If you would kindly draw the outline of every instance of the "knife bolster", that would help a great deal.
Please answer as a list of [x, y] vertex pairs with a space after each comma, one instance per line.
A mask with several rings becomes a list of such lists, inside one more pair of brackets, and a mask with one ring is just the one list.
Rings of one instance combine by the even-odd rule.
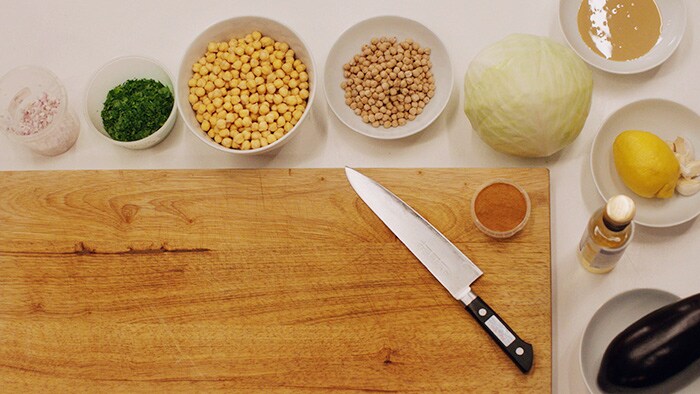
[[462, 295], [456, 298], [461, 301], [464, 305], [465, 307], [472, 303], [477, 297], [477, 295], [469, 288], [465, 289], [465, 294]]

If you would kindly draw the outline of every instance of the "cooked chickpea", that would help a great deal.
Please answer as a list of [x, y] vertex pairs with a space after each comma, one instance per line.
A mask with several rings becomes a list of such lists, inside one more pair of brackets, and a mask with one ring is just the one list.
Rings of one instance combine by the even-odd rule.
[[[227, 148], [244, 150], [257, 149], [275, 142], [289, 132], [303, 115], [309, 95], [308, 75], [304, 64], [287, 43], [277, 41], [255, 30], [246, 36], [225, 41], [208, 43], [205, 54], [192, 65], [192, 76], [187, 83], [189, 89], [188, 98], [203, 132], [216, 142]], [[430, 88], [423, 93], [426, 98]]]

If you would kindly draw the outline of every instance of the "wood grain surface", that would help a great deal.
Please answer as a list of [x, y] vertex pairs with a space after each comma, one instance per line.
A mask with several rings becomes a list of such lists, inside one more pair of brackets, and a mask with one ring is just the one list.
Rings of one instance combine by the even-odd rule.
[[[3, 392], [207, 392], [220, 390], [242, 392], [551, 392], [551, 318], [549, 177], [547, 169], [361, 169], [414, 207], [482, 268], [485, 274], [472, 287], [535, 349], [535, 364], [530, 374], [522, 375], [491, 339], [354, 193], [340, 169], [256, 169], [252, 170], [0, 172], [0, 385]], [[532, 200], [532, 214], [525, 230], [509, 240], [493, 240], [478, 232], [468, 215], [471, 195], [480, 184], [495, 177], [508, 178], [523, 186]]]

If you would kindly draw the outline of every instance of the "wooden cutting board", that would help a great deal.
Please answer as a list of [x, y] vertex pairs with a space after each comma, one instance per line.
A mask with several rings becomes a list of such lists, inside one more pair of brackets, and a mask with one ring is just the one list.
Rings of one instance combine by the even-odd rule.
[[[0, 386], [5, 392], [151, 391], [344, 392], [546, 392], [551, 391], [551, 315], [549, 174], [545, 169], [360, 169], [410, 204], [468, 255], [485, 273], [472, 287], [535, 349], [535, 364], [530, 374], [523, 376], [480, 327], [353, 192], [341, 169], [255, 169], [251, 170], [3, 172], [0, 177]], [[468, 212], [471, 195], [480, 184], [495, 177], [508, 178], [523, 186], [532, 200], [532, 215], [523, 232], [508, 240], [492, 240], [475, 229]]]

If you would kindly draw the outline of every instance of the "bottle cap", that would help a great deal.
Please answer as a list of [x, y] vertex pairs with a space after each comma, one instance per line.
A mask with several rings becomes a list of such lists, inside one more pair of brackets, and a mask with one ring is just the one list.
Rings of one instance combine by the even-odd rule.
[[605, 217], [610, 223], [616, 226], [624, 226], [630, 223], [634, 218], [636, 211], [635, 203], [631, 198], [625, 195], [616, 195], [608, 200], [605, 209]]

